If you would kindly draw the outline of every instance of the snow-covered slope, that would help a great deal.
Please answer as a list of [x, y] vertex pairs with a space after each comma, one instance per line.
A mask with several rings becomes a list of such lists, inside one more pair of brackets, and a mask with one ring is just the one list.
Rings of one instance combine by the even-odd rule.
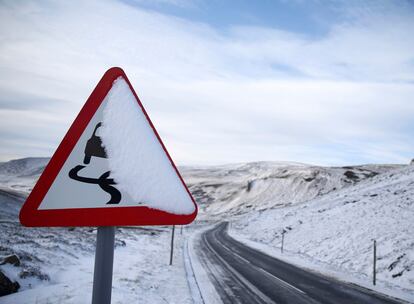
[[281, 248], [281, 232], [285, 229], [285, 249], [290, 253], [308, 262], [315, 269], [334, 268], [342, 272], [362, 279], [366, 282], [370, 282], [372, 278], [373, 238], [377, 241], [378, 253], [377, 278], [380, 285], [403, 289], [414, 297], [414, 166], [407, 166], [386, 172], [353, 185], [315, 198], [300, 204], [250, 213], [238, 219], [232, 226], [233, 234], [275, 248]]
[[23, 159], [12, 160], [7, 162], [0, 162], [0, 187], [3, 189], [7, 189], [16, 191], [25, 194], [29, 193], [42, 172], [47, 164], [50, 158], [25, 158]]
[[287, 251], [293, 256], [315, 270], [334, 269], [352, 278], [358, 278], [369, 284], [372, 279], [372, 251], [373, 239], [377, 239], [378, 249], [378, 284], [414, 296], [414, 166], [402, 165], [371, 165], [329, 168], [293, 163], [277, 163], [261, 162], [254, 163], [202, 168], [183, 168], [183, 175], [201, 207], [200, 217], [206, 220], [226, 219], [232, 221], [232, 232], [236, 237], [258, 243], [258, 245], [280, 250], [282, 229], [286, 231], [285, 238]]
[[337, 190], [351, 186], [363, 180], [371, 178], [381, 173], [400, 167], [396, 165], [369, 165], [350, 167], [341, 167], [333, 168], [307, 165], [298, 163], [276, 162], [257, 162], [252, 163], [210, 167], [185, 167], [181, 168], [185, 181], [201, 207], [200, 218], [215, 218], [228, 217], [232, 215], [238, 215], [254, 211], [293, 205], [302, 202], [312, 199]]
[[[38, 158], [30, 158], [0, 163], [0, 264], [5, 256], [16, 255], [20, 258], [20, 266], [15, 266], [8, 264], [0, 265], [0, 271], [14, 281], [18, 281], [21, 287], [17, 293], [0, 297], [0, 304], [18, 303], [31, 304], [61, 303], [68, 304], [90, 303], [92, 286], [96, 232], [96, 228], [26, 228], [21, 226], [18, 220], [19, 211], [26, 197], [46, 165], [48, 159]], [[166, 227], [138, 227], [136, 228], [117, 228], [113, 286], [113, 303], [191, 303], [191, 298], [187, 283], [182, 259], [177, 257], [181, 254], [184, 235], [176, 235], [175, 246], [176, 258], [173, 266], [168, 267], [169, 255], [170, 229]]]

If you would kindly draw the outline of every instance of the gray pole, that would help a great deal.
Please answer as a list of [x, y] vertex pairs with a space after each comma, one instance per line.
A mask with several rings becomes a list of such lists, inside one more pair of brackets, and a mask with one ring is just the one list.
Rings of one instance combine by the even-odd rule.
[[376, 240], [374, 240], [373, 251], [374, 256], [373, 259], [373, 285], [376, 285]]
[[94, 275], [92, 299], [92, 304], [110, 304], [111, 302], [112, 281], [113, 269], [114, 244], [115, 234], [115, 227], [98, 227], [97, 232], [97, 238], [95, 258]]
[[169, 265], [172, 265], [173, 258], [173, 254], [174, 240], [175, 225], [173, 225], [172, 230], [171, 245], [170, 257], [170, 261]]
[[183, 225], [181, 225], [180, 235], [181, 234], [182, 236], [183, 232]]
[[281, 249], [281, 253], [283, 253], [284, 241], [284, 236], [285, 232], [283, 230], [282, 235], [282, 242]]

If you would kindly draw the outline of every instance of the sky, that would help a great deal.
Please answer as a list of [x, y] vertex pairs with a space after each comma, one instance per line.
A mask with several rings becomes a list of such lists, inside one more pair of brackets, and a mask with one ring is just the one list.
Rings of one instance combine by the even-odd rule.
[[414, 1], [276, 0], [271, 1], [165, 0], [41, 1], [2, 1], [0, 5], [0, 161], [32, 156], [51, 156], [89, 95], [106, 70], [115, 65], [124, 69], [171, 155], [178, 165], [209, 165], [256, 161], [289, 161], [332, 166], [372, 163], [408, 163], [414, 155]]

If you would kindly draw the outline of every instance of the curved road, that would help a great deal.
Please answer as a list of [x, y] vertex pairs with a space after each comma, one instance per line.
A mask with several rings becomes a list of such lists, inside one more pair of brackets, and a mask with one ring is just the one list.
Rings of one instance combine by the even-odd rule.
[[354, 285], [348, 284], [311, 272], [302, 269], [267, 255], [249, 247], [231, 238], [227, 233], [227, 223], [223, 223], [202, 234], [198, 245], [200, 261], [207, 270], [209, 277], [223, 302], [224, 303], [244, 303], [248, 304], [261, 303], [276, 303], [280, 304], [287, 303], [301, 304], [324, 303], [346, 304], [353, 303], [403, 303]]

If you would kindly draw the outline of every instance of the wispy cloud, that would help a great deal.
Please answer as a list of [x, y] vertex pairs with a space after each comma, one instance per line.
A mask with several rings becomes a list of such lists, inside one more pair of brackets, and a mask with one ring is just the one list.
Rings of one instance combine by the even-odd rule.
[[[213, 163], [256, 160], [289, 160], [329, 164], [342, 164], [352, 162], [402, 162], [411, 157], [414, 125], [410, 122], [414, 112], [412, 100], [414, 92], [414, 15], [396, 5], [387, 4], [386, 9], [369, 6], [362, 12], [350, 10], [348, 22], [334, 23], [326, 36], [316, 38], [275, 28], [237, 25], [222, 30], [206, 23], [191, 21], [116, 1], [72, 2], [7, 2], [0, 7], [0, 116], [6, 118], [1, 125], [0, 152], [4, 158], [37, 154], [51, 154], [100, 76], [110, 66], [124, 67], [173, 155], [181, 163]], [[18, 139], [11, 142], [10, 133]]]

